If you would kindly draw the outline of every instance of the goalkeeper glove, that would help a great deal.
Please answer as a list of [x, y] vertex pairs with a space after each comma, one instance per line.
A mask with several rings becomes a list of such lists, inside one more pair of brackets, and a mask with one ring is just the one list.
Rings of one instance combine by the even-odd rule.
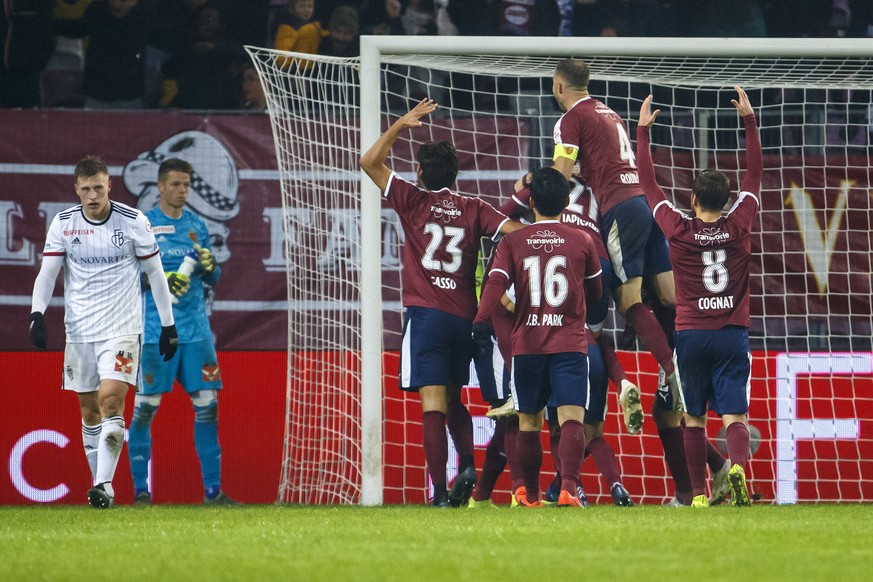
[[168, 361], [173, 358], [177, 350], [179, 341], [175, 325], [170, 325], [168, 326], [163, 326], [159, 340], [159, 352], [163, 357], [163, 361]]
[[483, 350], [492, 346], [492, 340], [493, 330], [490, 325], [483, 323], [473, 323], [471, 330], [472, 340], [478, 348]]
[[190, 279], [182, 273], [174, 272], [168, 272], [166, 275], [169, 288], [172, 294], [177, 297], [181, 297], [187, 293], [190, 287]]
[[45, 349], [47, 345], [47, 330], [46, 328], [43, 314], [39, 312], [33, 312], [30, 316], [30, 323], [29, 328], [31, 341], [34, 346]]
[[216, 269], [216, 264], [214, 256], [209, 249], [201, 247], [195, 243], [194, 247], [197, 252], [199, 262], [203, 270], [206, 274], [210, 274]]

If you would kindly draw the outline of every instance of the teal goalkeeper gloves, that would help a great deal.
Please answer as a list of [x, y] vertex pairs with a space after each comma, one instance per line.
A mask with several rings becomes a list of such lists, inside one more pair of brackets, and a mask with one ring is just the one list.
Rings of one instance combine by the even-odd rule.
[[166, 275], [168, 282], [169, 289], [174, 296], [180, 298], [187, 293], [190, 288], [190, 279], [182, 273], [174, 272], [167, 272]]

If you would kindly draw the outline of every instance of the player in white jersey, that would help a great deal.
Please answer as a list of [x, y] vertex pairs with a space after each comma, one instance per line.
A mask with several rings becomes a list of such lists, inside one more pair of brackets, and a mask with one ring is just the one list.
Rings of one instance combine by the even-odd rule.
[[114, 491], [111, 484], [124, 441], [125, 425], [123, 415], [128, 386], [137, 387], [143, 325], [140, 280], [141, 270], [149, 277], [161, 320], [161, 354], [168, 360], [174, 355], [178, 342], [172, 311], [170, 291], [164, 275], [157, 244], [148, 221], [140, 210], [109, 200], [110, 182], [107, 165], [97, 156], [87, 156], [75, 168], [75, 190], [82, 203], [56, 214], [49, 228], [40, 271], [34, 283], [30, 327], [31, 343], [40, 348], [47, 347], [47, 331], [44, 318], [59, 271], [64, 267], [64, 294], [66, 341], [62, 388], [77, 392], [82, 419], [83, 444], [94, 482], [87, 495], [91, 507], [108, 508], [114, 506]]

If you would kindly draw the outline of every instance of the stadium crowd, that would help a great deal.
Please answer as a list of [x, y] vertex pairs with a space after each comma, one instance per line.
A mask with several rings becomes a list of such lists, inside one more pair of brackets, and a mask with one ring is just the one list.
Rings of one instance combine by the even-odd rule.
[[873, 2], [866, 0], [737, 0], [729, 3], [713, 0], [9, 0], [0, 13], [0, 45], [4, 50], [0, 65], [0, 107], [168, 108], [233, 110], [240, 109], [264, 110], [263, 98], [253, 93], [245, 44], [337, 56], [356, 56], [360, 34], [423, 35], [649, 36], [706, 37], [873, 37]]

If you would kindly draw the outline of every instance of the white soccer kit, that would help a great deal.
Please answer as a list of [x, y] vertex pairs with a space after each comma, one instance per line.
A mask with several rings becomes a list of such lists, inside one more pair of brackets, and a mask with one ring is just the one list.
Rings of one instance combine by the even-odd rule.
[[56, 214], [47, 233], [44, 256], [64, 256], [64, 273], [65, 325], [67, 342], [95, 342], [123, 336], [134, 336], [143, 334], [143, 320], [140, 275], [140, 261], [158, 254], [159, 250], [148, 220], [141, 211], [113, 201], [108, 217], [99, 224], [89, 220], [83, 214], [81, 204]]

